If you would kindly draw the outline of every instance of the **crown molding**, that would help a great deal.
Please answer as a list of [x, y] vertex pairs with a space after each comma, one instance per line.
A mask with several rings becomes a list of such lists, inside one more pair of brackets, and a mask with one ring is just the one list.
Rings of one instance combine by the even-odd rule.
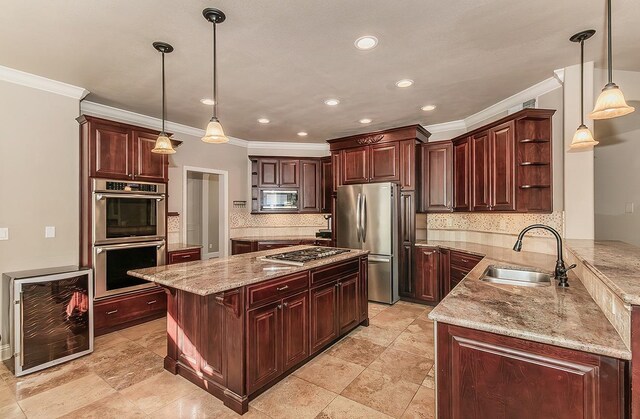
[[533, 99], [558, 88], [562, 86], [562, 82], [554, 76], [549, 78], [511, 96], [464, 119], [466, 126], [470, 126], [475, 125], [502, 113], [506, 112], [528, 100]]
[[79, 100], [83, 99], [90, 91], [83, 88], [43, 77], [18, 70], [3, 66], [0, 66], [0, 80], [56, 94]]
[[442, 123], [427, 125], [423, 125], [424, 128], [432, 134], [450, 131], [459, 130], [466, 130], [467, 126], [464, 120], [456, 120]]
[[299, 150], [320, 151], [329, 152], [329, 144], [325, 142], [326, 143], [303, 143], [279, 142], [252, 141], [248, 141], [248, 149], [251, 150], [276, 149], [281, 149], [285, 148], [289, 150]]

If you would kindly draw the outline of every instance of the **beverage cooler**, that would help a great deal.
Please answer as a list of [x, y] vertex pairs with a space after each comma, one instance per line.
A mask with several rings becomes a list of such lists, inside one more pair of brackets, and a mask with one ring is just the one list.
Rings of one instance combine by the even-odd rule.
[[16, 376], [21, 376], [80, 357], [93, 351], [93, 279], [91, 270], [74, 267], [62, 267], [9, 273], [3, 274], [3, 308], [2, 317], [4, 331], [10, 331], [9, 336], [2, 336], [2, 345], [10, 344], [12, 357], [4, 362]]

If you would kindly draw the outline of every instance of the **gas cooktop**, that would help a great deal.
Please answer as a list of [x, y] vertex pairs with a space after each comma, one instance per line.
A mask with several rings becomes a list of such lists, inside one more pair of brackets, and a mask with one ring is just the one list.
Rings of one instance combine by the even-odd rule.
[[304, 263], [311, 261], [329, 257], [344, 253], [351, 252], [347, 249], [343, 249], [327, 247], [314, 247], [305, 249], [258, 257], [259, 260], [270, 262], [274, 262], [298, 266], [304, 266]]

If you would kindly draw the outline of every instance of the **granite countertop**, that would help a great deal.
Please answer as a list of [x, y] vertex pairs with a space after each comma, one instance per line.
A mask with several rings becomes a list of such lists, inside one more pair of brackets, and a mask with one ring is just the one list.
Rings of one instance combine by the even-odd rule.
[[555, 265], [556, 256], [525, 251], [518, 253], [510, 249], [464, 242], [420, 241], [416, 246], [434, 246], [469, 252], [486, 256], [429, 314], [429, 318], [445, 323], [583, 351], [623, 359], [631, 359], [631, 352], [576, 275], [571, 271], [569, 275], [570, 288], [560, 288], [554, 285], [546, 287], [523, 287], [488, 283], [478, 280], [489, 265], [518, 266], [533, 268], [551, 273]]
[[622, 299], [626, 304], [640, 305], [640, 247], [619, 241], [570, 240], [565, 241], [569, 250], [596, 275], [606, 284], [611, 291]]
[[204, 247], [201, 245], [195, 244], [175, 243], [171, 243], [167, 245], [167, 251], [170, 252], [198, 249]]
[[308, 241], [317, 240], [330, 241], [332, 238], [326, 238], [310, 236], [246, 236], [242, 237], [234, 237], [230, 240], [253, 241], [295, 241], [310, 240]]
[[[329, 264], [358, 257], [369, 253], [368, 251], [353, 249], [349, 252], [318, 260], [308, 262], [302, 267], [261, 261], [256, 258], [272, 254], [282, 253], [283, 249], [272, 249], [267, 251], [255, 252], [201, 261], [195, 261], [128, 271], [129, 275], [151, 281], [159, 285], [177, 289], [204, 296], [221, 292], [297, 272], [304, 271]], [[291, 251], [313, 247], [302, 245], [288, 248], [285, 251]]]

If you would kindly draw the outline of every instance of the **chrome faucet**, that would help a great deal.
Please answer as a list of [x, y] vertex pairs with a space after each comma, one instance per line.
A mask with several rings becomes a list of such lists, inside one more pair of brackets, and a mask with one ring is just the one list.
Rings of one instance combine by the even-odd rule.
[[549, 231], [555, 236], [557, 243], [557, 258], [554, 277], [559, 281], [558, 286], [563, 287], [569, 287], [567, 272], [576, 267], [575, 263], [567, 268], [565, 265], [562, 254], [562, 239], [559, 233], [551, 227], [541, 224], [534, 224], [524, 228], [519, 234], [518, 237], [513, 247], [513, 251], [520, 252], [522, 248], [522, 241], [525, 234], [532, 229], [543, 229]]

